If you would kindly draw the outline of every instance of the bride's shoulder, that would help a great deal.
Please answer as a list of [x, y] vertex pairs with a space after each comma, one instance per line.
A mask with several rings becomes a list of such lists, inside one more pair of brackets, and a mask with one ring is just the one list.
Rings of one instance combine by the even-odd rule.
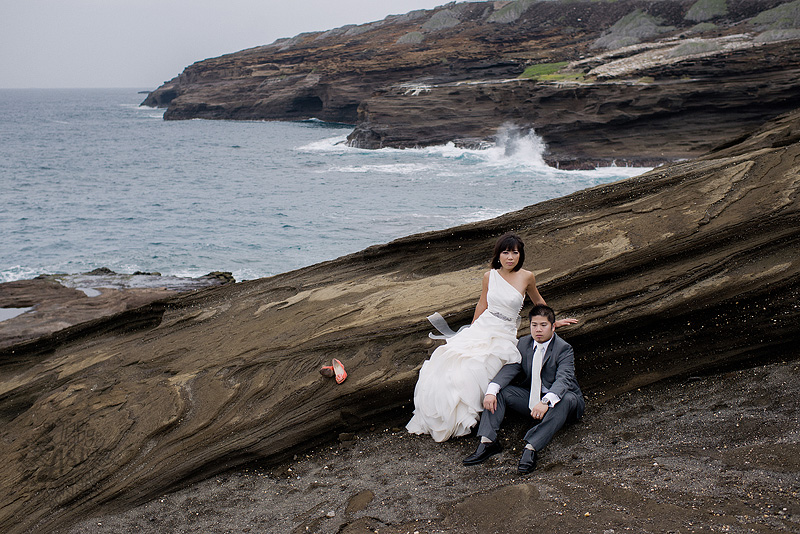
[[526, 287], [534, 286], [535, 288], [536, 283], [535, 276], [533, 272], [524, 269], [520, 269], [519, 273], [519, 277], [524, 281]]

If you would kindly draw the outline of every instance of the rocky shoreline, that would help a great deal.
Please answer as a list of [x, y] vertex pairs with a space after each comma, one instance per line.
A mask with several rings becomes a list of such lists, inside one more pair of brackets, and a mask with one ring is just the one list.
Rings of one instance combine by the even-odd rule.
[[367, 24], [299, 35], [270, 44], [198, 62], [148, 95], [142, 105], [166, 107], [164, 119], [301, 120], [311, 118], [355, 125], [347, 143], [359, 148], [416, 147], [448, 143], [493, 144], [501, 128], [512, 126], [523, 134], [534, 129], [548, 146], [547, 163], [569, 169], [612, 165], [650, 165], [696, 158], [712, 149], [729, 144], [767, 120], [795, 109], [800, 88], [800, 23], [798, 1], [772, 0], [621, 0], [613, 2], [516, 0], [450, 3], [431, 10], [420, 10]]
[[[622, 532], [798, 532], [800, 355], [800, 111], [797, 107], [800, 0], [556, 2], [516, 1], [458, 3], [292, 39], [197, 63], [147, 97], [146, 104], [169, 106], [164, 118], [357, 120], [358, 145], [387, 146], [444, 141], [443, 130], [460, 143], [484, 143], [510, 116], [521, 133], [534, 128], [550, 147], [550, 164], [579, 167], [590, 162], [636, 159], [672, 161], [643, 175], [553, 199], [497, 218], [406, 238], [274, 277], [178, 293], [165, 289], [98, 289], [78, 280], [72, 289], [47, 278], [0, 285], [0, 307], [34, 310], [0, 322], [0, 390], [0, 532], [46, 532], [258, 531], [348, 533], [560, 531], [612, 534]], [[580, 319], [562, 332], [575, 349], [578, 378], [589, 400], [586, 419], [555, 438], [532, 477], [514, 476], [520, 423], [504, 433], [505, 452], [478, 469], [464, 469], [459, 462], [475, 445], [469, 437], [442, 444], [403, 432], [418, 369], [437, 343], [428, 338], [426, 315], [439, 310], [454, 327], [469, 321], [493, 241], [510, 229], [524, 238], [541, 293], [557, 311]], [[345, 362], [349, 375], [341, 386], [319, 376], [318, 368], [333, 357]]]
[[796, 415], [800, 409], [800, 360], [672, 380], [629, 392], [605, 403], [590, 399], [584, 420], [563, 430], [545, 452], [536, 471], [525, 478], [515, 472], [525, 425], [513, 418], [501, 438], [506, 450], [480, 467], [463, 467], [460, 460], [474, 449], [476, 438], [471, 436], [438, 444], [426, 436], [409, 435], [402, 427], [410, 416], [410, 407], [365, 430], [330, 435], [330, 441], [280, 463], [255, 464], [214, 477], [124, 511], [99, 515], [57, 532], [61, 534], [161, 533], [183, 531], [212, 533], [245, 532], [360, 534], [555, 532], [579, 532], [587, 534], [725, 532], [733, 534], [798, 532], [800, 525], [800, 429]]
[[[15, 310], [4, 320], [0, 320], [0, 358], [5, 359], [5, 366], [9, 366], [9, 348], [16, 345], [21, 349], [35, 345], [41, 350], [58, 345], [88, 329], [93, 332], [103, 320], [164, 300], [183, 292], [218, 286], [235, 281], [230, 273], [214, 272], [199, 278], [188, 278], [163, 276], [159, 273], [148, 273], [118, 274], [106, 268], [100, 268], [88, 273], [43, 275], [34, 279], [0, 283], [0, 309]], [[132, 315], [129, 321], [134, 322]]]
[[[386, 483], [397, 487], [395, 510], [372, 508], [377, 524], [410, 529], [418, 505], [403, 489], [435, 478], [441, 466], [455, 465], [473, 444], [464, 440], [438, 447], [439, 459], [408, 479], [390, 469], [391, 460], [369, 460], [373, 444], [397, 450], [435, 456], [432, 442], [387, 430], [400, 441], [381, 442], [386, 420], [406, 419], [419, 366], [434, 347], [424, 316], [439, 310], [454, 327], [470, 320], [490, 247], [498, 235], [513, 229], [526, 241], [542, 295], [560, 312], [581, 320], [562, 332], [576, 350], [578, 378], [597, 414], [559, 439], [547, 453], [541, 474], [563, 470], [563, 481], [551, 486], [508, 485], [508, 468], [515, 460], [512, 450], [486, 472], [496, 474], [493, 508], [513, 498], [534, 503], [547, 520], [562, 520], [563, 494], [601, 522], [614, 512], [614, 529], [643, 527], [663, 507], [661, 527], [678, 517], [670, 531], [691, 531], [721, 516], [730, 531], [791, 531], [797, 524], [773, 518], [755, 519], [755, 511], [797, 513], [786, 496], [796, 496], [797, 470], [791, 467], [798, 441], [796, 362], [800, 320], [800, 266], [796, 253], [800, 239], [800, 111], [769, 122], [734, 144], [692, 161], [661, 167], [643, 175], [553, 199], [495, 219], [401, 239], [327, 262], [268, 278], [184, 293], [86, 324], [72, 336], [42, 345], [20, 343], [0, 351], [0, 488], [0, 529], [9, 534], [66, 530], [78, 522], [131, 509], [202, 481], [228, 480], [245, 483], [235, 471], [255, 462], [269, 466], [316, 449], [309, 463], [296, 466], [302, 476], [335, 463], [320, 446], [345, 431], [364, 447], [346, 481], [330, 481], [330, 491], [344, 491], [327, 506], [322, 487], [274, 487], [278, 495], [262, 494], [267, 503], [302, 531], [328, 528], [327, 511], [341, 519], [344, 499], [352, 502], [353, 533], [373, 525], [353, 510], [366, 510], [380, 486], [370, 480], [388, 470]], [[485, 523], [469, 511], [480, 505], [463, 481], [460, 492], [444, 499], [439, 526]], [[350, 376], [340, 387], [320, 378], [318, 367], [335, 356], [346, 364]], [[306, 490], [320, 498], [302, 511], [291, 507]], [[754, 368], [750, 383], [727, 373], [738, 368]], [[672, 379], [679, 388], [640, 398], [638, 392], [656, 391]], [[177, 521], [187, 520], [180, 510], [202, 513], [190, 504], [176, 507]], [[642, 454], [617, 455], [627, 444]], [[687, 377], [705, 377], [698, 391]], [[379, 434], [361, 439], [372, 425]]]

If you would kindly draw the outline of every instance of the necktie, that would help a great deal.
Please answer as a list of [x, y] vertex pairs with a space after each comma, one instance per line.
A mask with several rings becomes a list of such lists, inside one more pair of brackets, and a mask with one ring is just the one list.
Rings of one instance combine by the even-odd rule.
[[541, 370], [544, 350], [541, 344], [535, 344], [535, 347], [531, 371], [531, 391], [529, 399], [529, 408], [532, 410], [535, 405], [540, 402], [541, 396]]

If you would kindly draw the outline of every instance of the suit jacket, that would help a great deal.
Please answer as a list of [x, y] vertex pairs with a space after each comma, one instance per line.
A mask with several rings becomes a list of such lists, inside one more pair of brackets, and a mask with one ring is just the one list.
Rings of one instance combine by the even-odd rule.
[[[583, 396], [575, 376], [574, 353], [571, 345], [554, 333], [553, 337], [548, 346], [542, 361], [541, 378], [542, 386], [562, 399], [567, 392], [573, 392], [578, 398], [578, 407], [576, 417], [581, 418], [585, 406]], [[505, 364], [492, 380], [502, 388], [512, 383], [528, 390], [531, 388], [531, 371], [535, 346], [532, 336], [528, 335], [520, 338], [517, 345], [522, 357], [521, 363]]]

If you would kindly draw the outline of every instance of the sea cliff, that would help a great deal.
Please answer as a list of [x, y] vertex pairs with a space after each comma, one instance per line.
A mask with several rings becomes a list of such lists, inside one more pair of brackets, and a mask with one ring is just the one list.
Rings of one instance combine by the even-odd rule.
[[565, 169], [619, 163], [650, 164], [696, 157], [714, 147], [732, 141], [768, 119], [796, 108], [800, 87], [800, 20], [797, 1], [621, 0], [613, 2], [516, 0], [512, 2], [465, 2], [393, 16], [372, 23], [298, 35], [271, 44], [197, 62], [147, 96], [143, 104], [166, 107], [165, 119], [293, 120], [311, 118], [355, 124], [348, 143], [361, 148], [412, 147], [448, 143], [476, 146], [493, 142], [499, 128], [508, 123], [522, 130], [535, 129], [548, 146], [547, 162]]

